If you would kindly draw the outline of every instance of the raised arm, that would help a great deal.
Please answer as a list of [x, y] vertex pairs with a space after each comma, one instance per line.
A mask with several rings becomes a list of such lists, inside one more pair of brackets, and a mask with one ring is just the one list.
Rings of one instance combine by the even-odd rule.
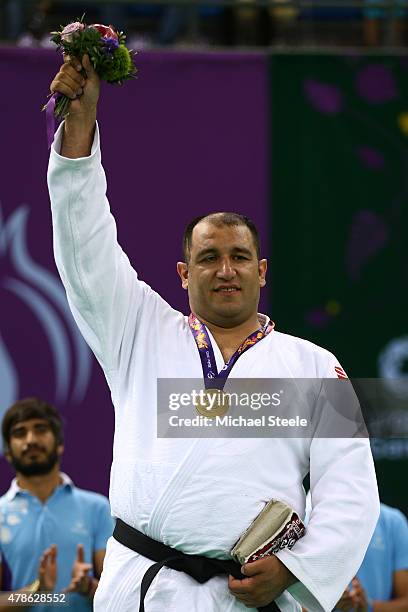
[[137, 275], [117, 242], [116, 227], [106, 196], [106, 179], [102, 165], [96, 116], [99, 91], [99, 80], [85, 56], [83, 63], [86, 73], [85, 80], [76, 59], [65, 62], [51, 84], [51, 90], [71, 96], [69, 114], [57, 132], [51, 152], [48, 174], [48, 180], [53, 220], [55, 260], [75, 319], [85, 339], [95, 354], [106, 373], [118, 370], [122, 363], [125, 368], [129, 354], [124, 348], [124, 338], [135, 338], [135, 331], [148, 327], [152, 318], [160, 319], [163, 311], [170, 308], [161, 298], [144, 283], [138, 280]]
[[52, 82], [50, 88], [52, 93], [61, 93], [71, 98], [69, 113], [65, 120], [61, 151], [61, 156], [73, 159], [90, 156], [94, 134], [97, 112], [97, 107], [100, 91], [100, 81], [90, 62], [89, 57], [85, 55], [82, 63], [75, 58], [67, 58]]

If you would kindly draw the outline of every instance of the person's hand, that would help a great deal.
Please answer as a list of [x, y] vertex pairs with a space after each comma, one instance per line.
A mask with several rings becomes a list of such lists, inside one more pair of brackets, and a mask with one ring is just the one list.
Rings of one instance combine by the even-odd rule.
[[353, 608], [356, 612], [367, 612], [368, 608], [368, 603], [366, 593], [358, 579], [354, 578], [352, 581], [352, 587], [350, 591], [350, 596], [352, 600]]
[[40, 583], [39, 590], [42, 591], [53, 591], [55, 587], [57, 576], [57, 545], [52, 545], [43, 552], [40, 561], [38, 573], [38, 579]]
[[242, 580], [236, 579], [229, 575], [228, 583], [229, 589], [232, 594], [247, 607], [253, 607], [255, 608], [267, 605], [273, 601], [289, 586], [297, 580], [281, 561], [273, 555], [244, 565], [241, 570], [246, 577]]
[[71, 99], [68, 118], [70, 122], [77, 121], [83, 121], [90, 117], [93, 120], [96, 115], [96, 110], [100, 92], [100, 80], [93, 67], [87, 54], [83, 56], [82, 63], [77, 58], [65, 56], [64, 63], [50, 85], [50, 89], [52, 93], [60, 92]]
[[84, 562], [84, 549], [82, 544], [78, 544], [77, 549], [77, 556], [72, 567], [72, 578], [70, 583], [65, 592], [77, 592], [88, 596], [92, 587], [93, 580], [89, 573], [92, 568], [92, 564]]
[[84, 55], [81, 63], [77, 58], [65, 57], [65, 61], [51, 84], [50, 88], [52, 93], [58, 92], [68, 96], [71, 100], [65, 119], [61, 150], [61, 155], [70, 158], [90, 156], [94, 133], [100, 89], [100, 80], [90, 62], [88, 55]]

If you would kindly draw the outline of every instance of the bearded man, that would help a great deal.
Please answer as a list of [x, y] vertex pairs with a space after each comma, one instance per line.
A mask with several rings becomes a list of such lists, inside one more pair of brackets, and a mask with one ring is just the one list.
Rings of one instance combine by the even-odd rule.
[[[53, 406], [37, 398], [27, 398], [18, 401], [6, 411], [2, 424], [2, 433], [5, 456], [16, 471], [16, 476], [6, 494], [0, 497], [0, 589], [6, 586], [2, 576], [6, 568], [11, 576], [11, 584], [7, 585], [10, 591], [28, 593], [33, 597], [40, 594], [52, 595], [48, 600], [57, 605], [46, 604], [45, 610], [61, 610], [59, 603], [68, 603], [68, 609], [77, 612], [92, 611], [92, 602], [101, 574], [107, 539], [111, 536], [113, 527], [108, 500], [102, 495], [77, 488], [68, 476], [60, 471], [60, 461], [64, 450], [62, 421], [58, 412]], [[13, 609], [12, 601], [3, 602], [0, 598], [0, 611]], [[41, 605], [35, 604], [35, 610], [42, 609]]]

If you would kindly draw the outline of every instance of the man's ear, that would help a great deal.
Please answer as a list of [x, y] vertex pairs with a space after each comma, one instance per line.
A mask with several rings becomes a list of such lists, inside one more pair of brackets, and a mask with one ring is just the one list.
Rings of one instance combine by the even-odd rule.
[[186, 290], [188, 289], [188, 267], [186, 263], [184, 262], [177, 262], [177, 271], [179, 276], [181, 280], [182, 288]]
[[11, 457], [11, 455], [8, 449], [4, 449], [3, 452], [4, 456], [9, 463], [11, 463], [12, 462]]
[[64, 451], [64, 446], [61, 444], [60, 443], [57, 447], [57, 451], [58, 457], [61, 457]]
[[263, 259], [259, 260], [258, 265], [259, 279], [260, 287], [264, 287], [266, 284], [267, 261], [266, 259]]

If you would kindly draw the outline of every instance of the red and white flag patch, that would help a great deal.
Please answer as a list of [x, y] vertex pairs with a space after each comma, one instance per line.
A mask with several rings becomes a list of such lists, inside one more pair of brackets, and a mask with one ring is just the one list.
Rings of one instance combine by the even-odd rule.
[[343, 368], [339, 366], [335, 366], [335, 370], [336, 374], [339, 379], [348, 379], [348, 377]]

